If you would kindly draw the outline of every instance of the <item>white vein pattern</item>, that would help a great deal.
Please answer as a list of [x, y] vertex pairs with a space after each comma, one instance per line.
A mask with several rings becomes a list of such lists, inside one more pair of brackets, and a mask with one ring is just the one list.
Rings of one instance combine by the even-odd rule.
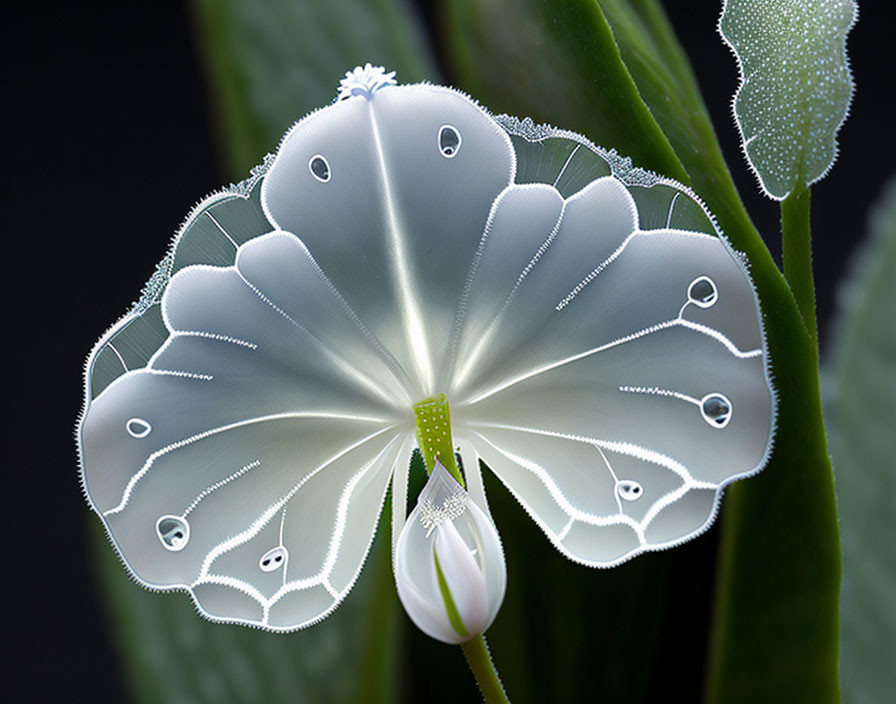
[[[562, 553], [583, 564], [609, 567], [646, 550], [665, 548], [693, 537], [710, 525], [725, 484], [759, 470], [767, 460], [773, 431], [774, 405], [759, 309], [746, 269], [717, 231], [675, 229], [684, 203], [701, 205], [685, 187], [636, 170], [571, 133], [496, 119], [461, 93], [432, 85], [395, 86], [388, 83], [351, 93], [294, 125], [260, 175], [261, 209], [271, 231], [246, 240], [228, 232], [227, 219], [198, 210], [236, 250], [232, 265], [187, 265], [168, 279], [159, 303], [167, 338], [142, 368], [130, 368], [112, 341], [141, 311], [128, 316], [100, 340], [87, 367], [107, 345], [125, 370], [88, 404], [78, 431], [85, 491], [132, 575], [146, 587], [187, 590], [206, 617], [288, 632], [328, 616], [351, 589], [365, 560], [390, 481], [393, 489], [393, 545], [406, 519], [409, 459], [415, 446], [412, 404], [440, 392], [447, 393], [471, 499], [489, 516], [478, 460], [498, 476]], [[576, 143], [540, 180], [517, 183], [524, 167], [510, 136], [544, 143]], [[564, 198], [557, 185], [582, 149], [601, 156], [612, 170]], [[659, 220], [643, 223], [632, 189], [646, 183], [670, 190]], [[444, 153], [439, 142], [446, 125], [457, 132], [456, 148]]]

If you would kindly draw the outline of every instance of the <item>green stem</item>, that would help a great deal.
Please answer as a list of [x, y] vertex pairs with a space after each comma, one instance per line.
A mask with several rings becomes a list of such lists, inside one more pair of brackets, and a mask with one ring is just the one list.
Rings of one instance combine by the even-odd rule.
[[468, 664], [473, 673], [486, 704], [509, 704], [509, 700], [504, 690], [498, 674], [492, 661], [484, 636], [480, 635], [473, 639], [460, 644]]
[[817, 334], [816, 304], [812, 262], [810, 216], [810, 188], [802, 187], [791, 192], [781, 203], [782, 243], [783, 273], [792, 291], [806, 327], [817, 348], [818, 343]]
[[[452, 440], [448, 399], [443, 393], [414, 404], [417, 438], [427, 471], [431, 473], [437, 460], [465, 487], [465, 482], [456, 462]], [[481, 634], [461, 644], [466, 659], [487, 704], [510, 704], [491, 658], [484, 638]], [[446, 610], [452, 625], [460, 635], [465, 636], [467, 632], [448, 589], [437, 557], [434, 551], [434, 562]]]
[[447, 397], [442, 393], [414, 404], [413, 408], [415, 415], [417, 440], [428, 473], [431, 473], [437, 459], [464, 488], [465, 482], [456, 461], [451, 432], [450, 410]]

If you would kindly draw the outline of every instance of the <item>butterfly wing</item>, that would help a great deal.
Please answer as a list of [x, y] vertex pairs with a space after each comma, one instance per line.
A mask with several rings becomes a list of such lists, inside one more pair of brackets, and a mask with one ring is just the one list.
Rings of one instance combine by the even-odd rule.
[[[508, 135], [485, 111], [461, 93], [436, 85], [386, 87], [369, 98], [346, 99], [304, 118], [286, 134], [262, 186], [262, 204], [269, 221], [299, 236], [360, 325], [369, 333], [373, 345], [388, 351], [403, 382], [402, 396], [407, 407], [446, 388], [452, 351], [450, 342], [467, 275], [495, 199], [514, 181], [515, 155]], [[393, 531], [396, 537], [404, 522], [407, 497], [407, 462], [395, 476]]]
[[165, 286], [172, 275], [181, 269], [192, 264], [232, 265], [238, 246], [249, 239], [272, 230], [262, 211], [260, 201], [260, 182], [254, 177], [239, 185], [212, 195], [196, 206], [174, 240], [167, 256], [161, 261], [132, 310], [101, 339], [88, 360], [86, 399], [91, 400], [101, 393], [111, 382], [129, 370], [142, 368], [167, 339], [168, 333], [161, 316], [160, 299]]
[[384, 87], [374, 95], [344, 99], [299, 121], [250, 182], [199, 204], [133, 311], [101, 340], [88, 363], [86, 409], [79, 432], [85, 490], [134, 576], [149, 587], [189, 589], [205, 616], [287, 631], [322, 619], [348, 592], [366, 555], [393, 468], [397, 529], [404, 521], [413, 403], [447, 389], [472, 496], [487, 511], [476, 463], [486, 461], [566, 555], [589, 564], [610, 565], [644, 550], [684, 541], [709, 524], [724, 484], [760, 468], [768, 454], [774, 408], [758, 306], [746, 270], [692, 194], [572, 135], [492, 116], [459, 92], [435, 86]]
[[401, 452], [410, 454], [389, 384], [394, 382], [389, 361], [367, 343], [365, 332], [352, 320], [301, 242], [291, 234], [273, 231], [238, 246], [231, 266], [188, 265], [171, 276], [158, 303], [167, 338], [143, 368], [123, 372], [90, 401], [79, 429], [84, 487], [134, 577], [149, 587], [189, 589], [205, 616], [286, 630], [314, 623], [335, 607], [351, 587], [367, 551], [393, 467]]
[[270, 221], [300, 237], [329, 279], [368, 330], [390, 351], [406, 374], [411, 404], [444, 390], [445, 353], [467, 274], [494, 200], [514, 179], [515, 159], [508, 136], [485, 111], [457, 91], [429, 85], [387, 87], [368, 99], [352, 97], [311, 115], [288, 132], [262, 186], [262, 203]]
[[644, 172], [563, 132], [534, 133], [532, 127], [515, 123], [521, 178], [495, 205], [465, 297], [478, 303], [461, 315], [452, 398], [457, 435], [473, 448], [468, 464], [481, 458], [505, 483], [562, 552], [576, 560], [593, 565], [610, 566], [644, 550], [665, 547], [692, 538], [712, 522], [722, 488], [731, 481], [759, 470], [767, 460], [773, 431], [774, 403], [757, 299], [743, 263], [720, 236], [702, 207], [684, 187]]
[[[88, 366], [88, 406], [79, 432], [86, 490], [132, 571], [145, 585], [189, 588], [206, 615], [278, 628], [299, 627], [322, 617], [348, 590], [367, 548], [393, 464], [400, 464], [395, 491], [406, 485], [413, 403], [433, 392], [465, 276], [494, 198], [513, 180], [514, 156], [508, 136], [482, 109], [457, 92], [431, 85], [381, 90], [374, 100], [352, 97], [308, 116], [287, 133], [276, 154], [239, 192], [213, 197], [194, 212], [135, 311], [100, 342]], [[128, 337], [141, 340], [137, 357], [120, 349]]]

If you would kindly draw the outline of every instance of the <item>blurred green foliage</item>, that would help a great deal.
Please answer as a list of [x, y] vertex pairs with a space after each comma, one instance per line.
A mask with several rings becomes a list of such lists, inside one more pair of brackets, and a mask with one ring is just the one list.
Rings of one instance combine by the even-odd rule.
[[[499, 482], [486, 471], [485, 483], [508, 559], [508, 591], [504, 607], [488, 635], [496, 663], [515, 702], [698, 700], [708, 680], [707, 699], [722, 702], [837, 702], [837, 606], [840, 562], [834, 497], [819, 400], [816, 351], [791, 294], [738, 197], [689, 64], [658, 2], [651, 0], [516, 0], [443, 0], [435, 5], [438, 46], [430, 47], [412, 7], [399, 0], [270, 0], [266, 2], [195, 0], [196, 24], [215, 98], [215, 114], [231, 178], [240, 178], [275, 146], [285, 130], [308, 111], [331, 102], [343, 72], [367, 61], [397, 70], [399, 81], [442, 80], [433, 57], [441, 56], [447, 80], [491, 108], [577, 130], [594, 141], [634, 158], [635, 163], [691, 184], [715, 214], [734, 246], [748, 255], [763, 307], [779, 397], [779, 427], [774, 459], [760, 476], [734, 486], [726, 497], [718, 576], [713, 576], [713, 540], [706, 536], [674, 550], [642, 556], [613, 570], [589, 570], [562, 558]], [[471, 701], [478, 697], [459, 650], [432, 641], [415, 630], [396, 604], [385, 523], [360, 580], [347, 600], [325, 624], [286, 637], [208, 623], [193, 614], [184, 595], [152, 595], [131, 586], [106, 545], [98, 558], [138, 701], [242, 702]], [[411, 496], [422, 484], [426, 472], [412, 467]]]
[[395, 70], [402, 82], [440, 81], [431, 50], [426, 44], [422, 26], [407, 0], [266, 0], [260, 3], [237, 0], [194, 0], [197, 35], [213, 90], [214, 112], [230, 177], [239, 180], [268, 153], [274, 151], [286, 130], [304, 115], [331, 102], [346, 71], [368, 62]]
[[841, 525], [844, 567], [841, 608], [842, 628], [842, 655], [841, 666], [844, 700], [852, 704], [874, 704], [888, 700], [893, 695], [893, 664], [896, 660], [896, 547], [896, 475], [893, 454], [893, 434], [896, 423], [896, 322], [893, 305], [896, 301], [896, 178], [889, 183], [873, 216], [868, 240], [860, 251], [841, 290], [841, 305], [832, 340], [832, 358], [826, 369], [826, 416], [829, 426]]

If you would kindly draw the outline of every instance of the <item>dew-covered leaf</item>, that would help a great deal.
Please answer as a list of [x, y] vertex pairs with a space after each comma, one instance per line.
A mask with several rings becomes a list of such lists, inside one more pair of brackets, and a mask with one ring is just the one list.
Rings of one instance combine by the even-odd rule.
[[896, 298], [896, 181], [891, 181], [873, 219], [871, 236], [857, 260], [852, 277], [844, 284], [841, 310], [833, 341], [833, 364], [826, 370], [830, 384], [827, 411], [840, 516], [844, 571], [841, 600], [841, 671], [844, 700], [854, 704], [871, 704], [884, 701], [892, 695], [892, 664], [896, 658], [896, 610], [892, 596], [896, 591], [896, 544], [890, 539], [896, 532], [896, 473], [893, 462], [896, 413], [892, 400], [896, 395], [896, 315], [892, 306]]
[[719, 25], [720, 32], [738, 59], [741, 82], [734, 100], [734, 112], [741, 134], [743, 150], [766, 195], [780, 201], [794, 190], [824, 178], [837, 155], [836, 135], [847, 114], [854, 89], [846, 52], [846, 36], [857, 18], [857, 8], [854, 0], [726, 0]]

